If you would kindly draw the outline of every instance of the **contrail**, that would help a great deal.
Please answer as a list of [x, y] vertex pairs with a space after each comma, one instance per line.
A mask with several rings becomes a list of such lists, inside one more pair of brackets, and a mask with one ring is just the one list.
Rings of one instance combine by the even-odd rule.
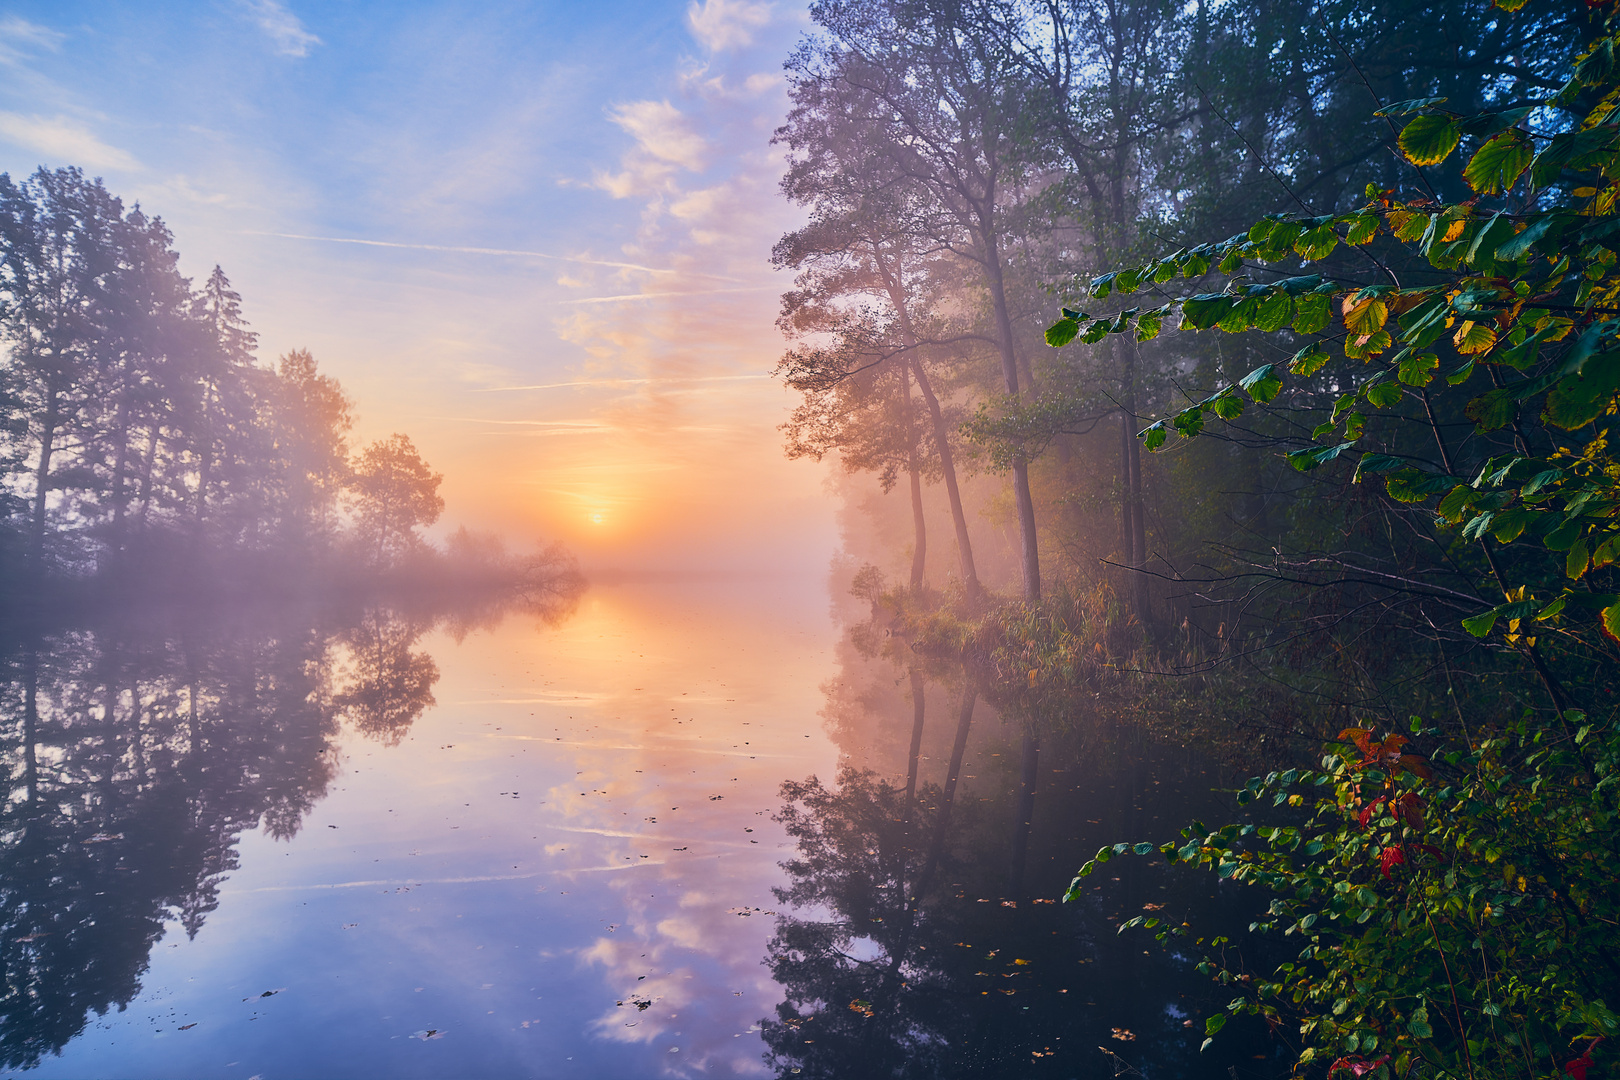
[[636, 378], [581, 380], [548, 384], [521, 385], [474, 389], [467, 392], [482, 393], [547, 390], [557, 388], [636, 385], [658, 382], [701, 382], [747, 380], [771, 378], [770, 374], [746, 374], [740, 375], [697, 377], [670, 376], [661, 379], [645, 378]]
[[642, 293], [560, 300], [559, 303], [574, 305], [669, 299], [690, 296], [698, 296], [755, 292], [760, 291], [776, 291], [777, 286], [768, 285], [725, 289], [699, 290], [661, 293]]
[[[249, 230], [244, 230], [244, 234], [298, 240], [350, 244], [385, 248], [525, 257], [626, 269], [653, 274], [677, 274], [677, 270], [656, 268], [633, 263], [594, 259], [578, 256], [567, 256], [524, 250], [395, 242], [354, 238], [320, 236]], [[689, 274], [689, 276], [716, 277], [713, 275]], [[733, 280], [726, 278], [717, 278], [717, 280]]]

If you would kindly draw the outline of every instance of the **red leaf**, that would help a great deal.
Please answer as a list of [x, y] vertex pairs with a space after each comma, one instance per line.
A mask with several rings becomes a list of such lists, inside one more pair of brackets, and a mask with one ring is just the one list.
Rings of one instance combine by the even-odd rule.
[[1374, 756], [1375, 752], [1374, 745], [1371, 740], [1372, 731], [1368, 729], [1351, 727], [1343, 730], [1338, 735], [1339, 739], [1350, 739], [1364, 755], [1370, 758]]
[[1407, 863], [1406, 856], [1400, 845], [1384, 848], [1379, 858], [1382, 873], [1388, 879], [1394, 866]]
[[1587, 1071], [1594, 1063], [1591, 1057], [1591, 1051], [1604, 1039], [1600, 1037], [1593, 1040], [1586, 1048], [1581, 1057], [1572, 1060], [1564, 1065], [1563, 1071], [1575, 1080], [1587, 1080]]

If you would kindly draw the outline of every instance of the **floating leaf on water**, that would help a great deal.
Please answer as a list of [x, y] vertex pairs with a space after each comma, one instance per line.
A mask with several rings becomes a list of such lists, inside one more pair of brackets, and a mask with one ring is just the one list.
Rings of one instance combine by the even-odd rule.
[[1117, 1040], [1124, 1041], [1133, 1041], [1136, 1037], [1134, 1033], [1127, 1029], [1115, 1027], [1111, 1029], [1111, 1037]]
[[193, 1022], [179, 1027], [178, 1030], [183, 1031], [188, 1030], [197, 1026], [197, 1022]]
[[442, 1038], [444, 1035], [444, 1031], [440, 1029], [426, 1029], [417, 1032], [413, 1032], [411, 1037], [423, 1041], [427, 1041]]

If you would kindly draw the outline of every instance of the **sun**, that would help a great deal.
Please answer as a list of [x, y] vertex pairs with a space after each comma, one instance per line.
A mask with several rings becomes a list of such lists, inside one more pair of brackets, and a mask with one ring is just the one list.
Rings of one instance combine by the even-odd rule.
[[605, 514], [597, 512], [599, 513], [592, 513], [589, 517], [591, 523], [601, 525], [605, 520]]

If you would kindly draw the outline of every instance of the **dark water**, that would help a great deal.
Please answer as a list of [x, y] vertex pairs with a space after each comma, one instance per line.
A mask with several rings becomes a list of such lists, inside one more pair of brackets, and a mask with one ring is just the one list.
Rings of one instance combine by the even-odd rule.
[[822, 583], [791, 580], [597, 586], [556, 624], [524, 612], [456, 614], [387, 606], [156, 613], [95, 620], [11, 649], [3, 702], [10, 794], [0, 835], [0, 1067], [50, 1077], [582, 1076], [1033, 1077], [1273, 1075], [1262, 1033], [1240, 1030], [1201, 1056], [1202, 1018], [1226, 999], [1190, 970], [1195, 960], [1113, 926], [1145, 910], [1213, 925], [1246, 923], [1244, 898], [1128, 860], [1114, 862], [1081, 904], [1056, 904], [1074, 869], [1104, 841], [1166, 838], [1194, 815], [1220, 817], [1230, 780], [1196, 753], [1089, 716], [1007, 720], [950, 667], [909, 669], [855, 652], [832, 619]]

